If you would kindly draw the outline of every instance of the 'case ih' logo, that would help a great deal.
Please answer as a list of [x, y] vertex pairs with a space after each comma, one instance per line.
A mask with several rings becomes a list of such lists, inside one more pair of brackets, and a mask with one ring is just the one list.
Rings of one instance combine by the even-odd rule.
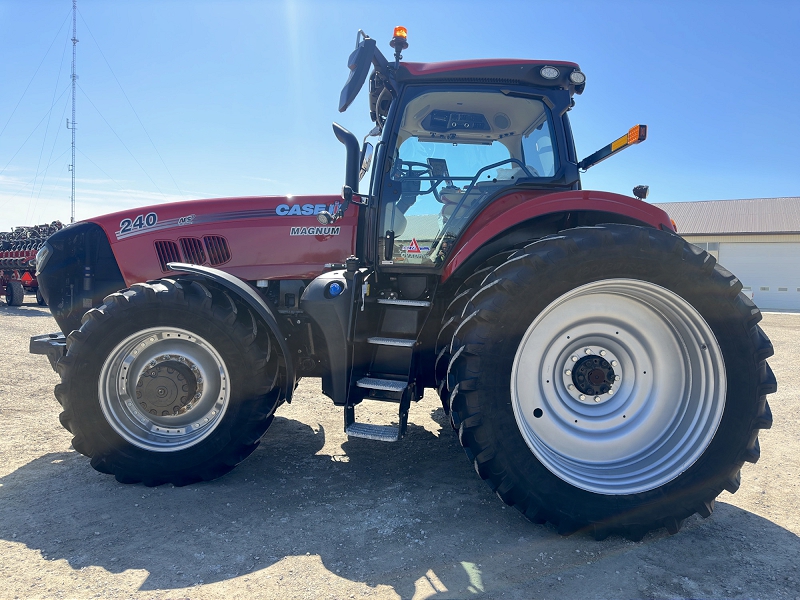
[[326, 227], [291, 227], [290, 232], [290, 236], [320, 236], [339, 235], [340, 231], [340, 227]]

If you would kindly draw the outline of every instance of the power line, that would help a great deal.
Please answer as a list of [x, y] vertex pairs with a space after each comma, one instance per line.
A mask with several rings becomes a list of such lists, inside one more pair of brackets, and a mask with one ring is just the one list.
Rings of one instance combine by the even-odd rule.
[[[34, 204], [34, 210], [36, 209], [42, 193], [44, 184], [50, 167], [53, 163], [53, 154], [58, 141], [61, 129], [60, 127], [56, 129], [56, 135], [52, 145], [50, 154], [48, 158], [48, 163], [45, 168], [39, 191], [36, 201]], [[68, 103], [65, 101], [60, 121], [63, 122]]]
[[67, 15], [58, 30], [57, 34], [56, 34], [42, 59], [33, 75], [27, 85], [20, 98], [8, 119], [2, 130], [0, 130], [0, 138], [6, 129], [11, 120], [35, 77], [45, 60], [54, 43], [60, 34], [63, 27], [69, 16], [69, 11]]
[[[5, 201], [0, 207], [1, 208], [5, 206], [12, 200], [17, 196], [23, 192], [26, 188], [34, 182], [32, 180], [25, 184], [24, 184], [22, 188], [16, 193]], [[50, 162], [47, 166], [48, 169], [51, 166], [67, 153], [70, 149], [66, 149], [58, 156]]]
[[121, 192], [123, 190], [123, 186], [115, 180], [106, 172], [98, 165], [93, 161], [85, 154], [82, 151], [78, 150], [79, 153], [99, 170], [114, 183], [115, 183]]
[[157, 148], [145, 126], [128, 97], [125, 91], [113, 70], [110, 64], [92, 33], [83, 15], [79, 12], [82, 20], [86, 28], [113, 76], [130, 107], [158, 156], [173, 182], [176, 188], [182, 197], [184, 195], [177, 183], [163, 158]]
[[[9, 161], [1, 171], [0, 169], [0, 175], [2, 175], [17, 155], [20, 152], [27, 142], [48, 116], [53, 107], [51, 104], [51, 107], [45, 114], [39, 122], [34, 128], [22, 144], [14, 154]], [[57, 101], [65, 94], [69, 87], [66, 87], [59, 97]]]
[[84, 94], [86, 98], [120, 142], [155, 187], [162, 196], [166, 199], [166, 196], [163, 192], [151, 177], [128, 147], [106, 119], [88, 96], [83, 88], [78, 83], [78, 86]]

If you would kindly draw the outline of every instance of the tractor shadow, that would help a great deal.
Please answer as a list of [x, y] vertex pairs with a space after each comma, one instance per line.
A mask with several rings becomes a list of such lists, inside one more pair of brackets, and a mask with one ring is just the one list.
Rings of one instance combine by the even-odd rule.
[[[47, 306], [41, 306], [37, 304], [35, 297], [26, 297], [25, 303], [20, 306], [10, 306], [6, 304], [4, 300], [0, 302], [0, 314], [10, 316], [19, 316], [39, 318], [53, 318]], [[57, 325], [53, 321], [53, 326], [57, 329]]]
[[[277, 417], [259, 449], [231, 473], [213, 482], [182, 487], [123, 485], [90, 469], [87, 459], [73, 451], [44, 455], [0, 479], [0, 538], [39, 551], [46, 561], [65, 560], [73, 570], [96, 565], [116, 574], [129, 569], [145, 569], [149, 574], [140, 591], [172, 589], [229, 580], [246, 575], [260, 582], [267, 572], [293, 564], [282, 584], [291, 586], [315, 577], [320, 587], [338, 577], [372, 587], [390, 586], [402, 597], [459, 598], [505, 593], [522, 599], [542, 594], [570, 597], [567, 578], [584, 587], [602, 560], [604, 573], [637, 560], [642, 564], [657, 564], [668, 570], [658, 588], [644, 588], [656, 596], [683, 591], [671, 591], [670, 567], [688, 547], [693, 557], [705, 557], [697, 575], [737, 569], [736, 563], [774, 572], [776, 556], [759, 557], [742, 532], [758, 529], [760, 545], [780, 549], [782, 561], [796, 566], [800, 554], [798, 536], [759, 517], [722, 502], [711, 520], [691, 519], [680, 534], [669, 538], [664, 531], [651, 533], [638, 545], [615, 537], [598, 543], [581, 534], [562, 539], [550, 526], [534, 526], [498, 500], [472, 470], [440, 409], [432, 417], [443, 427], [438, 435], [410, 423], [408, 439], [398, 445], [354, 440], [341, 443], [341, 451], [326, 452], [326, 428]], [[604, 592], [602, 577], [591, 585], [602, 598], [615, 595], [616, 586]], [[760, 580], [752, 591], [771, 597]], [[310, 560], [319, 566], [306, 573], [303, 566]], [[618, 584], [619, 574], [607, 585]]]

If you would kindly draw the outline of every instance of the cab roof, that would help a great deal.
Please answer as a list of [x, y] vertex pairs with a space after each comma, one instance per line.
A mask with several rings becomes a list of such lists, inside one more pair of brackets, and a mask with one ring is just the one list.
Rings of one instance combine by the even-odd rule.
[[[573, 62], [557, 61], [513, 59], [475, 59], [429, 63], [401, 62], [395, 74], [396, 81], [401, 84], [436, 82], [463, 83], [491, 83], [513, 85], [532, 85], [543, 87], [569, 90], [571, 94], [582, 92], [586, 82], [576, 85], [571, 82], [569, 76], [575, 71], [580, 71], [579, 65]], [[548, 79], [542, 76], [541, 72], [544, 67], [554, 67], [558, 72], [557, 77]]]

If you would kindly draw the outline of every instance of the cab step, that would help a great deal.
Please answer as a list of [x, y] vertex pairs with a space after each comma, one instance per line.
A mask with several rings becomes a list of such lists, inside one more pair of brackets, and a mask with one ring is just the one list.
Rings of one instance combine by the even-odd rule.
[[374, 378], [370, 377], [364, 377], [356, 381], [357, 387], [368, 389], [372, 389], [393, 392], [404, 392], [408, 386], [408, 382], [395, 380]]
[[374, 345], [392, 346], [401, 347], [413, 347], [415, 344], [415, 340], [410, 339], [383, 337], [371, 337], [367, 338], [367, 343]]
[[399, 425], [379, 425], [356, 422], [355, 415], [355, 406], [347, 404], [344, 408], [344, 431], [350, 437], [369, 439], [379, 441], [391, 442], [398, 441], [405, 436], [407, 428], [409, 409], [415, 386], [407, 382], [373, 378], [363, 378], [356, 383], [361, 387], [368, 387], [374, 390], [382, 390], [396, 392], [400, 392], [402, 395], [399, 401]]
[[430, 307], [431, 303], [429, 301], [419, 300], [390, 299], [389, 299], [381, 298], [377, 300], [378, 304], [398, 306], [416, 308], [425, 308]]
[[345, 432], [349, 437], [353, 437], [373, 440], [378, 441], [392, 442], [399, 441], [402, 437], [400, 433], [401, 429], [399, 426], [378, 425], [354, 422], [345, 428]]

